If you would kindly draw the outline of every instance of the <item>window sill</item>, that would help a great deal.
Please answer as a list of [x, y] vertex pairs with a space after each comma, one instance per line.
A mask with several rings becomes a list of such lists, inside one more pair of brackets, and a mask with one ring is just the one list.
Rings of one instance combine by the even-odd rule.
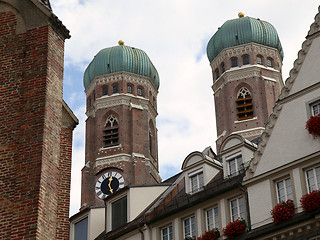
[[257, 117], [255, 117], [248, 119], [239, 121], [237, 120], [233, 122], [235, 123], [241, 123], [250, 121], [257, 120]]

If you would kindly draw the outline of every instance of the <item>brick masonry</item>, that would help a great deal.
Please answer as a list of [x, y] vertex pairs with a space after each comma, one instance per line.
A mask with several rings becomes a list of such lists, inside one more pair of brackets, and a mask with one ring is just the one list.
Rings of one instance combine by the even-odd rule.
[[[107, 171], [115, 171], [121, 173], [125, 180], [125, 185], [134, 185], [155, 184], [161, 181], [158, 170], [158, 161], [156, 119], [156, 103], [157, 91], [149, 79], [133, 74], [121, 72], [95, 78], [86, 90], [87, 98], [87, 113], [88, 117], [86, 121], [86, 145], [85, 166], [82, 170], [82, 180], [81, 209], [91, 206], [101, 206], [105, 204], [96, 194], [95, 189], [95, 185], [98, 178]], [[119, 120], [119, 144], [111, 147], [104, 147], [103, 136], [107, 117], [113, 115]], [[117, 83], [119, 87], [119, 93], [112, 95], [112, 86]], [[109, 91], [108, 95], [103, 96], [102, 91], [103, 87], [108, 87]], [[143, 96], [137, 96], [137, 88], [143, 88]], [[132, 86], [132, 93], [127, 93], [127, 85]], [[152, 142], [149, 141], [151, 131]]]
[[[223, 50], [211, 63], [213, 78], [213, 85], [216, 119], [216, 123], [218, 139], [216, 142], [218, 152], [224, 139], [234, 132], [245, 130], [249, 130], [244, 137], [251, 140], [260, 136], [262, 132], [254, 129], [259, 128], [264, 128], [280, 93], [283, 83], [281, 74], [282, 62], [276, 49], [271, 48], [257, 44], [250, 43]], [[236, 100], [238, 92], [242, 87], [246, 87], [250, 91], [253, 105], [253, 114], [254, 118], [249, 120], [238, 121]], [[238, 67], [234, 68], [231, 67], [231, 58], [238, 58]], [[242, 58], [245, 54], [249, 57], [249, 65], [242, 65]], [[273, 60], [273, 67], [267, 67], [266, 59], [269, 58]], [[262, 57], [263, 61], [262, 65], [257, 64], [257, 56]], [[224, 65], [225, 71], [222, 75], [221, 65]], [[218, 79], [216, 73], [218, 68], [220, 75]]]
[[[75, 116], [71, 125], [63, 126], [63, 102], [62, 98], [63, 84], [63, 74], [64, 40], [68, 35], [61, 25], [55, 27], [53, 21], [50, 17], [52, 13], [37, 1], [29, 0], [22, 1], [0, 1], [0, 134], [0, 239], [68, 239], [68, 223], [70, 182], [72, 130], [76, 124]], [[50, 21], [54, 25], [47, 25]]]

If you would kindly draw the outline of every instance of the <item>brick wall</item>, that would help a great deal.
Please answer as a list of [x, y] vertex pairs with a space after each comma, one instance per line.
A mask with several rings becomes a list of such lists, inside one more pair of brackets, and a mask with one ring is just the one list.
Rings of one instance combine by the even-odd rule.
[[[25, 1], [13, 7], [0, 1], [1, 8], [0, 15], [0, 109], [0, 160], [0, 239], [56, 239], [56, 235], [64, 236], [57, 239], [68, 239], [68, 232], [65, 227], [68, 221], [65, 216], [69, 211], [68, 204], [58, 212], [58, 205], [65, 200], [66, 196], [60, 196], [59, 190], [63, 189], [59, 165], [61, 161], [60, 156], [69, 155], [62, 164], [69, 165], [71, 160], [71, 155], [61, 151], [61, 141], [63, 147], [67, 140], [70, 147], [72, 138], [64, 139], [66, 131], [62, 131], [62, 107], [64, 38], [44, 22], [30, 22], [34, 16], [24, 15], [24, 10], [28, 9], [30, 14], [40, 10], [30, 1]], [[40, 19], [45, 15], [40, 12], [37, 18]], [[68, 191], [65, 187], [64, 194], [69, 195]], [[21, 16], [15, 8], [19, 8]], [[57, 226], [62, 228], [57, 232]]]

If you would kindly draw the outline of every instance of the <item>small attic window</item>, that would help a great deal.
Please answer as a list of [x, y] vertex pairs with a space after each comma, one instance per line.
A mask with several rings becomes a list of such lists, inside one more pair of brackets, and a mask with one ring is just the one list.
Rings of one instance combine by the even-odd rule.
[[241, 153], [234, 155], [226, 159], [228, 164], [229, 175], [231, 176], [239, 174], [239, 172], [243, 170], [244, 169], [242, 157]]
[[200, 171], [194, 174], [190, 175], [189, 175], [191, 187], [191, 193], [195, 193], [203, 189], [204, 185], [204, 180], [203, 171]]

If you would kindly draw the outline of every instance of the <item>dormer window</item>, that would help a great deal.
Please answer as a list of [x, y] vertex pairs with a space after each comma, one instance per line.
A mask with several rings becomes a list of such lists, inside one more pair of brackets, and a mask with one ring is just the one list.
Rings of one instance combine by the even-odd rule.
[[239, 90], [236, 102], [237, 104], [237, 111], [238, 119], [239, 121], [248, 119], [253, 118], [253, 107], [251, 94], [247, 88], [244, 87]]
[[204, 181], [203, 172], [201, 171], [198, 172], [191, 175], [189, 175], [191, 184], [190, 187], [191, 185], [191, 193], [194, 193], [199, 191], [203, 189], [204, 185]]
[[230, 176], [238, 174], [240, 171], [244, 169], [242, 158], [242, 156], [241, 154], [238, 154], [231, 156], [226, 159], [227, 161], [229, 173]]

